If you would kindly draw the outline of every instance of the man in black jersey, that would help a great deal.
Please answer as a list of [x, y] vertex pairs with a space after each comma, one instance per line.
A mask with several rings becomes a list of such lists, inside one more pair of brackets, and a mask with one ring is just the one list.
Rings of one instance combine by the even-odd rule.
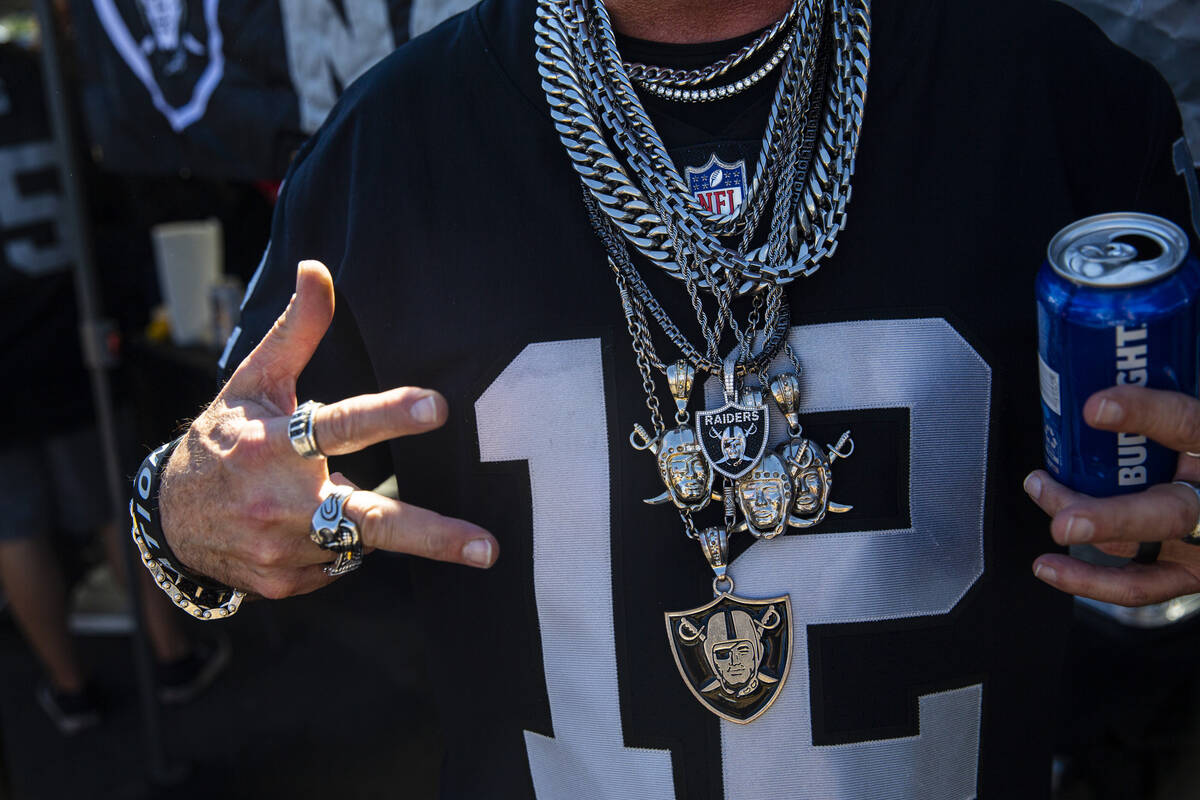
[[[1178, 542], [1200, 515], [1200, 501], [1185, 487], [1167, 486], [1115, 501], [1074, 497], [1037, 470], [1024, 484], [1053, 519], [1059, 544], [1093, 525], [1090, 542], [1167, 539], [1159, 564], [1104, 571], [1044, 551], [1044, 518], [1019, 487], [1040, 457], [1032, 277], [1052, 233], [1087, 214], [1130, 208], [1186, 220], [1184, 190], [1169, 161], [1180, 123], [1168, 90], [1148, 67], [1115, 48], [1076, 13], [1055, 3], [873, 2], [870, 83], [846, 229], [819, 272], [789, 284], [790, 343], [804, 369], [804, 431], [817, 442], [854, 430], [854, 457], [837, 460], [835, 499], [853, 508], [767, 542], [737, 536], [729, 572], [747, 597], [790, 595], [791, 673], [771, 708], [747, 726], [716, 718], [689, 693], [663, 639], [663, 613], [703, 602], [712, 577], [673, 513], [641, 501], [663, 491], [653, 459], [626, 446], [629, 429], [647, 410], [618, 295], [540, 86], [530, 0], [489, 0], [402, 48], [350, 88], [320, 133], [299, 152], [278, 205], [271, 243], [226, 356], [233, 374], [166, 464], [159, 503], [166, 541], [180, 563], [207, 578], [274, 598], [319, 589], [329, 555], [308, 538], [313, 512], [345, 477], [295, 453], [287, 428], [298, 397], [329, 403], [314, 414], [316, 443], [357, 486], [372, 486], [394, 466], [404, 503], [357, 489], [344, 502], [366, 546], [411, 554], [412, 583], [422, 603], [447, 749], [441, 789], [445, 797], [939, 798], [1048, 796], [1051, 725], [1053, 689], [1069, 602], [1030, 574], [1066, 591], [1144, 603], [1200, 588], [1200, 553]], [[727, 55], [787, 11], [787, 1], [738, 4], [610, 2], [622, 59], [688, 69]], [[754, 158], [774, 89], [769, 80], [724, 102], [690, 106], [646, 95], [644, 105], [679, 171]], [[1181, 451], [1200, 451], [1200, 404], [1189, 398], [1122, 387], [1092, 398], [1087, 418], [1098, 426], [1147, 434]], [[678, 281], [650, 267], [645, 284], [673, 319], [688, 319], [690, 304]], [[1181, 455], [1179, 478], [1200, 480], [1200, 463]], [[467, 575], [456, 564], [493, 568]]]

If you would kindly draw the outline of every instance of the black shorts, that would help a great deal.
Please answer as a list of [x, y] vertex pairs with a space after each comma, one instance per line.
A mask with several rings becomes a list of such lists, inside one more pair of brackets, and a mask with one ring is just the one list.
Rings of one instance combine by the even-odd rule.
[[90, 533], [112, 518], [107, 496], [100, 439], [94, 426], [51, 437], [43, 441], [0, 451], [0, 541], [26, 539], [56, 531], [78, 534]]

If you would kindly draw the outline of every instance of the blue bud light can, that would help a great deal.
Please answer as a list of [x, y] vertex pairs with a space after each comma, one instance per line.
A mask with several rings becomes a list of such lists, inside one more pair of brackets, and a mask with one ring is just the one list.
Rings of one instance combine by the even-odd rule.
[[1082, 411], [1088, 396], [1099, 390], [1121, 384], [1178, 391], [1197, 396], [1198, 297], [1200, 293], [1200, 261], [1188, 252], [1188, 240], [1180, 228], [1169, 221], [1147, 214], [1117, 213], [1092, 216], [1069, 225], [1054, 236], [1036, 280], [1039, 330], [1039, 364], [1045, 459], [1048, 470], [1059, 482], [1092, 496], [1107, 496], [1133, 492], [1173, 479], [1179, 454], [1141, 435], [1094, 430], [1084, 422]]

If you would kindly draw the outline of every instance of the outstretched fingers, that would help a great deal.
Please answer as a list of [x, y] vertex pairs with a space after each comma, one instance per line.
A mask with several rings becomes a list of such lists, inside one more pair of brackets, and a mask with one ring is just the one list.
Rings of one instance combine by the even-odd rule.
[[[357, 526], [364, 553], [380, 548], [395, 552], [482, 568], [490, 567], [496, 560], [498, 549], [495, 539], [484, 529], [463, 520], [444, 516], [429, 510], [396, 501], [373, 492], [356, 489], [352, 483], [340, 476], [330, 481], [322, 495], [327, 495], [334, 484], [352, 489], [342, 505], [339, 518], [351, 521]], [[291, 522], [258, 531], [254, 536], [239, 540], [236, 546], [236, 568], [229, 574], [235, 585], [267, 598], [276, 599], [310, 592], [334, 580], [323, 569], [334, 562], [337, 554], [315, 543], [308, 533], [312, 530], [309, 514], [316, 511], [319, 504], [314, 501], [311, 512], [290, 515]]]
[[377, 548], [437, 560], [484, 568], [491, 567], [498, 555], [498, 546], [494, 537], [484, 529], [467, 521], [442, 515], [420, 507], [396, 501], [369, 491], [355, 491], [346, 500], [345, 511], [358, 525], [364, 547]]
[[296, 291], [287, 307], [261, 341], [237, 368], [221, 393], [233, 397], [266, 397], [283, 413], [290, 411], [294, 400], [295, 381], [308, 363], [332, 321], [334, 308], [334, 290], [331, 275], [322, 263], [310, 260], [300, 262], [297, 269]]
[[[447, 402], [437, 391], [411, 387], [401, 387], [380, 393], [360, 395], [319, 407], [313, 414], [312, 427], [318, 450], [328, 456], [348, 454], [396, 437], [426, 432], [440, 427], [447, 419]], [[290, 416], [280, 415], [260, 422], [261, 438], [274, 457], [299, 458], [290, 438], [289, 425]]]
[[355, 452], [371, 445], [397, 437], [425, 432], [443, 425], [447, 415], [447, 404], [444, 398], [435, 391], [410, 387], [402, 387], [380, 393], [356, 396], [319, 408], [314, 417], [314, 433], [319, 447], [326, 455], [337, 455]]

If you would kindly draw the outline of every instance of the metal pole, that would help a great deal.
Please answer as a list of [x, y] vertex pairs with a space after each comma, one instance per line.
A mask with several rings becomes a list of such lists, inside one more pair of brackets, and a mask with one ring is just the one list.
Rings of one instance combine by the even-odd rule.
[[[88, 215], [69, 104], [68, 89], [63, 72], [58, 31], [51, 0], [35, 0], [40, 30], [43, 80], [55, 148], [60, 166], [64, 194], [63, 225], [73, 257], [75, 286], [84, 361], [90, 376], [98, 430], [102, 441], [106, 482], [111, 508], [119, 523], [126, 505], [126, 493], [119, 464], [118, 447], [108, 370], [114, 364], [106, 343], [113, 324], [102, 317], [95, 277], [95, 264], [88, 224]], [[143, 621], [143, 603], [139, 588], [139, 571], [143, 568], [129, 536], [123, 536], [128, 589], [134, 621], [133, 651], [145, 740], [144, 747], [150, 779], [157, 784], [171, 783], [173, 776], [166, 755], [155, 682], [154, 666]]]

